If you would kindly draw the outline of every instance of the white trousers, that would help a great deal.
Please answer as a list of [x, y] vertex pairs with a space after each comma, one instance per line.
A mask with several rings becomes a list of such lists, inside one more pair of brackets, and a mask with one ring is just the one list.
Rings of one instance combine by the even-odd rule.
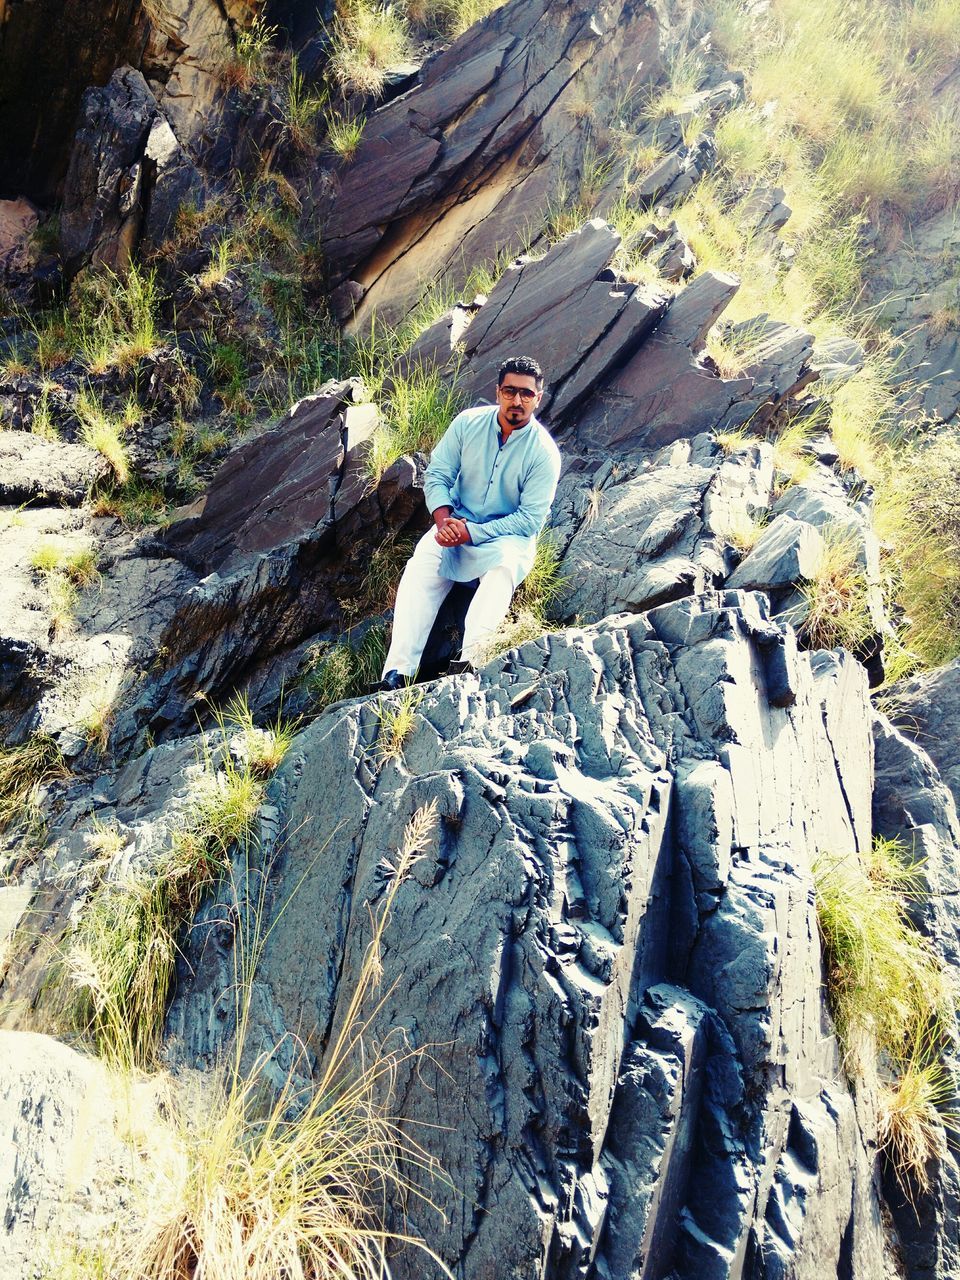
[[[455, 582], [440, 575], [442, 547], [435, 540], [435, 530], [431, 529], [419, 541], [404, 570], [397, 592], [390, 648], [384, 666], [384, 672], [396, 671], [404, 675], [415, 675], [437, 612]], [[483, 575], [466, 614], [462, 652], [462, 659], [472, 662], [479, 660], [507, 614], [514, 590], [513, 573], [505, 566], [496, 566]]]

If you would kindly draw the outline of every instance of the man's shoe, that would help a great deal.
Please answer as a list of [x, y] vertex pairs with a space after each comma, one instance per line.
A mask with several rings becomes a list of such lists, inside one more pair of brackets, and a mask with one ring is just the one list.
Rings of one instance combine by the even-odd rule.
[[395, 670], [390, 670], [385, 673], [382, 679], [371, 686], [371, 692], [393, 692], [406, 687], [409, 681], [410, 677]]
[[470, 661], [461, 659], [462, 660], [453, 661], [449, 664], [448, 671], [448, 675], [472, 674], [476, 674], [476, 669]]

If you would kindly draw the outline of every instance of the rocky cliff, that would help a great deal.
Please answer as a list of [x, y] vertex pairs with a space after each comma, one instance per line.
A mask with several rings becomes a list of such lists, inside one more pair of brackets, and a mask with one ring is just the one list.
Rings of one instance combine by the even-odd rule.
[[[557, 1280], [864, 1280], [950, 1278], [960, 1265], [954, 1137], [956, 1034], [950, 997], [903, 1018], [913, 1044], [883, 1040], [881, 1011], [861, 1007], [856, 1039], [841, 994], [853, 985], [823, 911], [831, 867], [905, 894], [893, 918], [933, 983], [949, 987], [958, 954], [954, 663], [892, 682], [912, 661], [908, 595], [924, 534], [897, 558], [886, 533], [893, 466], [849, 445], [849, 406], [877, 397], [912, 439], [948, 443], [958, 384], [940, 269], [917, 261], [908, 299], [890, 288], [899, 258], [882, 200], [853, 221], [862, 276], [893, 329], [850, 333], [787, 300], [818, 239], [848, 233], [842, 219], [791, 238], [786, 190], [734, 166], [729, 122], [767, 120], [725, 43], [724, 14], [661, 4], [509, 1], [452, 38], [448, 22], [362, 92], [332, 72], [352, 11], [340, 6], [329, 30], [297, 4], [77, 5], [36, 77], [27, 72], [48, 8], [10, 0], [0, 19], [0, 214], [0, 486], [4, 596], [0, 612], [0, 799], [5, 875], [0, 891], [2, 1277], [207, 1275], [192, 1210], [189, 1135], [230, 1098], [254, 1098], [276, 1131], [312, 1133], [313, 1109], [346, 1095], [384, 1151], [382, 1180], [363, 1173], [351, 1230], [373, 1232], [381, 1271], [297, 1252], [257, 1273], [250, 1241], [266, 1210], [239, 1212], [234, 1260], [217, 1274], [385, 1274]], [[395, 578], [413, 537], [428, 525], [421, 480], [430, 445], [459, 404], [488, 399], [504, 356], [534, 352], [549, 372], [542, 412], [565, 458], [547, 540], [500, 650], [478, 673], [446, 675], [470, 589], [452, 593], [412, 691], [371, 695]], [[172, 1184], [180, 1197], [175, 1252], [147, 1265], [144, 1242]], [[924, 1087], [910, 1157], [891, 1135], [891, 1099]], [[949, 244], [948, 213], [928, 203], [913, 219], [924, 244]], [[903, 334], [900, 361], [880, 386], [877, 354]], [[336, 1172], [306, 1196], [310, 1206], [343, 1190]], [[292, 1181], [308, 1182], [316, 1153], [298, 1152]], [[744, 234], [720, 261], [723, 217]], [[260, 1150], [261, 1111], [239, 1145]], [[937, 103], [957, 89], [938, 64]], [[909, 865], [883, 872], [878, 847]]]

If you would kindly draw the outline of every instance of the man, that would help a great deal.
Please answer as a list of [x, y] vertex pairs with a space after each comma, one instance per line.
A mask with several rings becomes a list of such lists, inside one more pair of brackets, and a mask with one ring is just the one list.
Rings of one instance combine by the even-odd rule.
[[457, 415], [435, 448], [425, 475], [424, 495], [435, 524], [421, 539], [406, 566], [397, 592], [392, 639], [379, 689], [396, 689], [414, 677], [438, 610], [455, 582], [480, 581], [466, 615], [461, 661], [451, 665], [451, 671], [473, 670], [506, 615], [514, 592], [533, 566], [537, 537], [548, 516], [560, 473], [560, 451], [534, 415], [543, 395], [544, 378], [538, 362], [525, 356], [508, 359], [499, 368], [495, 407], [472, 408]]

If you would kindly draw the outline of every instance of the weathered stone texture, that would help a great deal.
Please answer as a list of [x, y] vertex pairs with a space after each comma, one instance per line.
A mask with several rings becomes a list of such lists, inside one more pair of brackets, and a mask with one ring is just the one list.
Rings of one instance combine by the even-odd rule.
[[[766, 706], [763, 648], [751, 638], [768, 626], [759, 598], [730, 592], [667, 605], [647, 615], [553, 635], [496, 661], [480, 676], [444, 681], [428, 690], [400, 763], [378, 763], [374, 708], [364, 701], [329, 713], [301, 736], [278, 784], [277, 905], [299, 884], [269, 942], [258, 980], [251, 1053], [275, 1043], [282, 1027], [295, 1028], [316, 1049], [286, 1062], [303, 1070], [341, 1019], [368, 935], [368, 910], [383, 894], [383, 863], [415, 809], [436, 799], [440, 819], [423, 857], [399, 892], [383, 948], [385, 1002], [370, 1029], [376, 1039], [400, 1028], [432, 1057], [397, 1082], [404, 1116], [440, 1127], [424, 1133], [454, 1182], [432, 1191], [451, 1216], [444, 1227], [416, 1209], [415, 1224], [464, 1276], [629, 1277], [675, 1273], [680, 1276], [885, 1275], [884, 1246], [867, 1153], [824, 1018], [808, 861], [828, 840], [863, 849], [870, 838], [869, 722], [864, 675], [856, 663], [831, 655], [797, 659], [795, 705], [783, 711]], [[205, 1061], [216, 1051], [231, 958], [220, 934], [200, 929], [170, 1022], [181, 1054]], [[423, 1274], [413, 1254], [397, 1259], [398, 1278]]]
[[512, 0], [424, 65], [419, 86], [372, 114], [355, 160], [318, 195], [317, 214], [325, 251], [336, 277], [357, 282], [357, 323], [362, 325], [376, 307], [382, 316], [409, 310], [427, 281], [447, 269], [459, 273], [464, 263], [494, 259], [511, 245], [515, 251], [540, 224], [560, 182], [579, 172], [584, 144], [569, 108], [588, 79], [598, 99], [611, 105], [624, 85], [655, 76], [659, 65], [658, 28], [653, 9], [635, 0], [616, 0], [596, 6]]

